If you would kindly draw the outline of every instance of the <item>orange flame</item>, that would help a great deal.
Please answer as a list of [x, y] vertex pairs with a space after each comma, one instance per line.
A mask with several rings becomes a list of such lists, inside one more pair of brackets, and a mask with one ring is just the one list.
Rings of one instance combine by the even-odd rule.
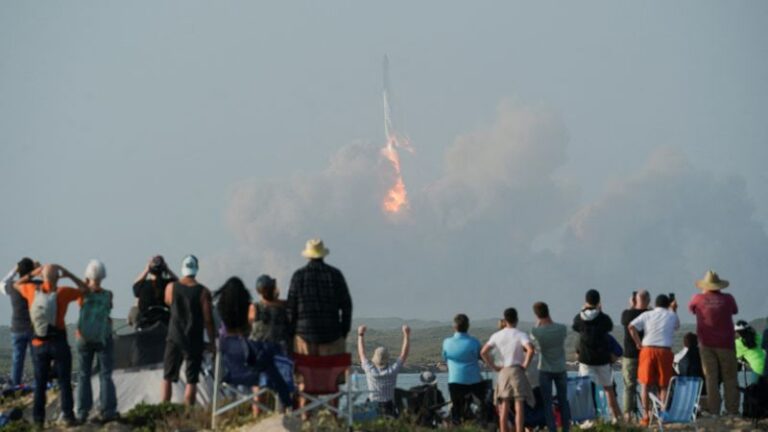
[[404, 145], [399, 143], [396, 137], [388, 137], [387, 145], [382, 150], [382, 154], [390, 163], [395, 173], [395, 183], [387, 192], [382, 204], [385, 211], [389, 213], [396, 214], [408, 206], [407, 192], [402, 177], [401, 172], [400, 159], [397, 151], [397, 147], [404, 147], [408, 148], [406, 142]]

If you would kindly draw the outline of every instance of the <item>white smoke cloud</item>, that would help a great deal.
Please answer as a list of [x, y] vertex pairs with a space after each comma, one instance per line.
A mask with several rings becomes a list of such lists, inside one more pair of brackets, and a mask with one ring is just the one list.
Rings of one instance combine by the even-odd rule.
[[[245, 181], [235, 186], [226, 219], [239, 244], [237, 248], [215, 258], [217, 277], [238, 274], [250, 280], [263, 271], [277, 276], [285, 291], [292, 271], [303, 263], [299, 252], [305, 240], [320, 235], [333, 251], [328, 261], [343, 270], [351, 287], [357, 316], [395, 316], [447, 319], [459, 310], [478, 317], [496, 316], [505, 306], [516, 305], [526, 318], [533, 300], [549, 301], [554, 311], [570, 316], [581, 302], [584, 290], [594, 287], [603, 290], [606, 305], [618, 311], [631, 291], [643, 286], [655, 292], [676, 291], [681, 299], [692, 293], [692, 282], [711, 266], [733, 281], [733, 292], [747, 314], [754, 317], [765, 303], [759, 294], [761, 261], [768, 251], [768, 240], [762, 226], [752, 219], [753, 208], [740, 179], [719, 179], [686, 163], [684, 156], [665, 151], [656, 153], [644, 167], [592, 204], [579, 206], [577, 189], [557, 179], [558, 171], [567, 161], [567, 131], [558, 116], [547, 109], [504, 104], [490, 127], [460, 137], [447, 149], [442, 176], [422, 189], [410, 185], [411, 207], [406, 215], [394, 219], [382, 212], [381, 201], [392, 178], [375, 146], [351, 145], [340, 149], [323, 170], [268, 182]], [[566, 226], [557, 251], [534, 251], [533, 242]]]

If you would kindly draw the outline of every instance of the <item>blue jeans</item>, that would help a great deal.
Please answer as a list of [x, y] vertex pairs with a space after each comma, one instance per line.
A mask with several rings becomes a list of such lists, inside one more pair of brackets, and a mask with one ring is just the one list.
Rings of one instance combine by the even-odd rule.
[[554, 383], [560, 408], [562, 428], [563, 432], [568, 432], [571, 420], [570, 407], [567, 398], [567, 372], [553, 372], [539, 371], [539, 381], [543, 401], [545, 418], [550, 432], [556, 432], [557, 428], [552, 408], [553, 404], [553, 395], [552, 391]]
[[33, 348], [33, 354], [36, 358], [34, 377], [35, 381], [33, 412], [34, 423], [43, 423], [45, 419], [46, 397], [47, 384], [51, 369], [55, 368], [60, 391], [61, 408], [63, 417], [67, 419], [74, 419], [72, 389], [71, 380], [72, 358], [66, 335], [64, 334], [52, 338], [41, 345]]
[[[22, 385], [24, 364], [26, 355], [27, 349], [32, 350], [31, 343], [33, 336], [32, 332], [26, 333], [19, 333], [11, 332], [12, 348], [12, 363], [10, 380], [13, 386]], [[35, 355], [30, 355], [30, 356], [34, 365], [36, 360]]]
[[93, 363], [94, 357], [98, 357], [100, 384], [100, 397], [99, 406], [101, 418], [110, 419], [116, 417], [117, 409], [116, 391], [112, 376], [114, 362], [113, 341], [110, 336], [103, 347], [78, 343], [77, 353], [80, 369], [78, 378], [77, 397], [77, 406], [76, 410], [78, 419], [86, 421], [93, 405], [91, 380], [93, 369]]

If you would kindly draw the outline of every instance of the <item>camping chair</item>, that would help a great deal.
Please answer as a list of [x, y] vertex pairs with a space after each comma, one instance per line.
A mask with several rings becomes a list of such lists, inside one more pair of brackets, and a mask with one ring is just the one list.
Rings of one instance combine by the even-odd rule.
[[[213, 380], [214, 384], [211, 421], [212, 429], [216, 429], [216, 417], [246, 403], [257, 405], [262, 411], [269, 412], [273, 409], [257, 401], [257, 397], [264, 394], [277, 392], [281, 387], [280, 383], [273, 382], [256, 366], [256, 362], [263, 361], [269, 361], [273, 363], [280, 377], [288, 387], [288, 391], [293, 392], [293, 362], [288, 358], [279, 354], [262, 358], [255, 358], [254, 349], [251, 345], [259, 342], [250, 341], [242, 336], [224, 336], [219, 339], [215, 361]], [[222, 388], [235, 397], [234, 401], [218, 409], [218, 398]], [[250, 389], [254, 386], [259, 386], [259, 391], [255, 393]], [[223, 361], [225, 372], [221, 373]], [[242, 392], [240, 388], [246, 388]], [[267, 346], [266, 351], [271, 347]]]
[[665, 401], [661, 401], [658, 396], [652, 393], [649, 394], [652, 405], [652, 417], [656, 417], [660, 431], [663, 431], [663, 424], [668, 423], [693, 423], [696, 429], [696, 418], [699, 406], [699, 400], [701, 395], [703, 384], [703, 380], [698, 377], [688, 377], [678, 376], [671, 379], [669, 386], [669, 390]]
[[595, 420], [597, 418], [597, 414], [593, 392], [592, 382], [589, 376], [567, 377], [567, 396], [570, 408], [572, 422], [578, 423]]
[[[338, 379], [343, 373], [349, 384], [349, 369], [351, 365], [351, 355], [346, 353], [326, 356], [318, 356], [294, 354], [295, 368], [296, 374], [301, 376], [303, 380], [303, 389], [299, 392], [299, 396], [307, 400], [308, 404], [292, 412], [293, 416], [300, 416], [320, 408], [325, 407], [338, 416], [346, 419], [347, 423], [351, 426], [353, 406], [352, 400], [354, 392], [348, 384], [346, 390], [339, 390]], [[342, 411], [332, 404], [343, 396], [347, 396], [347, 412]]]

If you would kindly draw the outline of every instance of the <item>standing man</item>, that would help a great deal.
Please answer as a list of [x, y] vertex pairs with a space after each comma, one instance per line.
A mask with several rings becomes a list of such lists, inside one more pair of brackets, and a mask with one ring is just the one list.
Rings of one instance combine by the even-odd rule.
[[604, 389], [612, 415], [612, 423], [616, 424], [621, 416], [613, 383], [613, 374], [611, 362], [611, 345], [609, 341], [610, 333], [613, 328], [613, 323], [610, 317], [601, 311], [600, 293], [596, 290], [592, 289], [585, 294], [585, 304], [580, 313], [575, 316], [572, 327], [579, 335], [578, 350], [579, 374], [583, 376], [587, 375], [591, 376], [593, 381]]
[[[649, 292], [643, 289], [633, 293], [630, 299], [630, 308], [623, 311], [621, 318], [621, 323], [624, 328], [624, 354], [622, 360], [622, 372], [624, 384], [623, 399], [623, 405], [625, 412], [625, 420], [630, 423], [638, 412], [637, 401], [637, 386], [639, 351], [636, 344], [629, 331], [629, 324], [636, 318], [648, 310], [650, 299]], [[642, 339], [644, 333], [640, 332], [640, 338]]]
[[737, 305], [733, 297], [729, 294], [722, 293], [721, 290], [729, 286], [729, 281], [721, 280], [716, 272], [709, 270], [702, 279], [695, 284], [702, 292], [694, 295], [689, 304], [689, 311], [696, 316], [699, 348], [705, 378], [707, 394], [707, 410], [710, 415], [719, 416], [721, 407], [721, 401], [719, 383], [723, 383], [726, 410], [729, 415], [736, 416], [739, 412], [739, 394], [737, 378], [737, 362], [735, 350], [735, 331], [732, 317], [738, 313]]
[[[29, 312], [29, 306], [26, 299], [14, 287], [14, 280], [17, 275], [21, 278], [25, 278], [40, 265], [29, 258], [24, 256], [17, 264], [5, 277], [0, 284], [0, 291], [10, 297], [12, 309], [11, 324], [12, 358], [10, 381], [12, 386], [20, 386], [23, 382], [23, 370], [27, 350], [32, 351], [33, 330]], [[34, 355], [31, 355], [33, 363], [36, 361]]]
[[[666, 400], [666, 394], [669, 383], [674, 373], [674, 355], [671, 349], [675, 333], [679, 328], [680, 324], [677, 314], [677, 303], [673, 301], [667, 296], [663, 294], [656, 297], [654, 309], [640, 315], [629, 324], [629, 331], [639, 351], [638, 380], [642, 385], [641, 400], [644, 408], [641, 426], [648, 426], [650, 417], [651, 405], [648, 400], [649, 386], [655, 386], [659, 387], [659, 396], [660, 400]], [[640, 336], [640, 331], [644, 332], [644, 336]]]
[[545, 418], [550, 432], [556, 432], [557, 428], [553, 412], [553, 400], [552, 389], [554, 384], [557, 392], [557, 396], [561, 412], [562, 426], [563, 432], [568, 432], [571, 418], [570, 413], [570, 408], [567, 398], [567, 376], [565, 352], [565, 341], [567, 334], [567, 329], [565, 325], [553, 322], [550, 316], [548, 305], [542, 302], [538, 302], [533, 305], [533, 311], [537, 318], [536, 326], [531, 330], [534, 340], [538, 343], [540, 352], [539, 363], [539, 382], [543, 401]]
[[287, 313], [294, 340], [294, 353], [298, 354], [319, 356], [340, 354], [346, 352], [346, 338], [351, 328], [352, 303], [346, 282], [341, 271], [325, 263], [324, 258], [330, 253], [321, 240], [315, 239], [308, 241], [302, 255], [310, 261], [294, 273], [291, 280], [287, 300]]
[[[72, 356], [66, 333], [65, 317], [69, 304], [80, 299], [87, 289], [84, 282], [62, 267], [52, 264], [48, 264], [17, 281], [15, 287], [28, 303], [34, 334], [32, 342], [35, 361], [35, 383], [33, 409], [33, 421], [39, 427], [43, 427], [45, 420], [46, 396], [48, 379], [52, 368], [55, 368], [56, 374], [60, 389], [62, 419], [65, 426], [70, 427], [77, 424], [74, 414], [73, 398], [71, 380]], [[78, 288], [66, 287], [58, 287], [58, 281], [62, 278], [67, 278], [74, 282]], [[30, 281], [30, 277], [38, 273], [42, 275], [42, 285]]]
[[[185, 362], [186, 386], [184, 400], [187, 406], [195, 405], [198, 380], [205, 348], [214, 353], [215, 334], [212, 316], [212, 306], [211, 295], [208, 289], [196, 280], [199, 267], [197, 258], [193, 255], [189, 255], [182, 261], [181, 280], [169, 283], [165, 290], [165, 303], [171, 308], [169, 327], [164, 356], [164, 380], [162, 386], [162, 400], [168, 402], [172, 396], [172, 383], [178, 381], [182, 362]], [[208, 346], [204, 345], [204, 329], [208, 334]]]
[[[513, 401], [515, 413], [515, 432], [524, 432], [524, 411], [526, 402], [532, 406], [536, 404], [532, 389], [525, 372], [530, 363], [535, 351], [527, 334], [517, 329], [518, 317], [516, 309], [509, 308], [504, 311], [504, 328], [493, 334], [481, 350], [481, 356], [488, 366], [498, 372], [495, 394], [495, 398], [499, 406], [499, 425], [500, 432], [509, 432], [508, 420], [510, 408], [510, 402]], [[490, 352], [494, 349], [498, 350], [503, 366], [496, 365]]]
[[161, 321], [167, 325], [169, 317], [167, 307], [164, 300], [165, 289], [169, 283], [176, 281], [178, 279], [168, 267], [164, 259], [161, 255], [152, 257], [145, 268], [133, 284], [133, 294], [136, 299], [138, 308], [138, 315], [136, 325], [137, 328], [148, 328], [156, 322]]
[[464, 421], [469, 420], [466, 410], [466, 402], [468, 397], [473, 395], [482, 400], [484, 396], [484, 387], [479, 365], [481, 345], [478, 339], [469, 335], [468, 330], [470, 325], [469, 318], [464, 314], [459, 314], [454, 317], [453, 323], [454, 335], [443, 341], [442, 355], [448, 366], [448, 387], [452, 404], [451, 411], [451, 417], [453, 424], [457, 425]]

